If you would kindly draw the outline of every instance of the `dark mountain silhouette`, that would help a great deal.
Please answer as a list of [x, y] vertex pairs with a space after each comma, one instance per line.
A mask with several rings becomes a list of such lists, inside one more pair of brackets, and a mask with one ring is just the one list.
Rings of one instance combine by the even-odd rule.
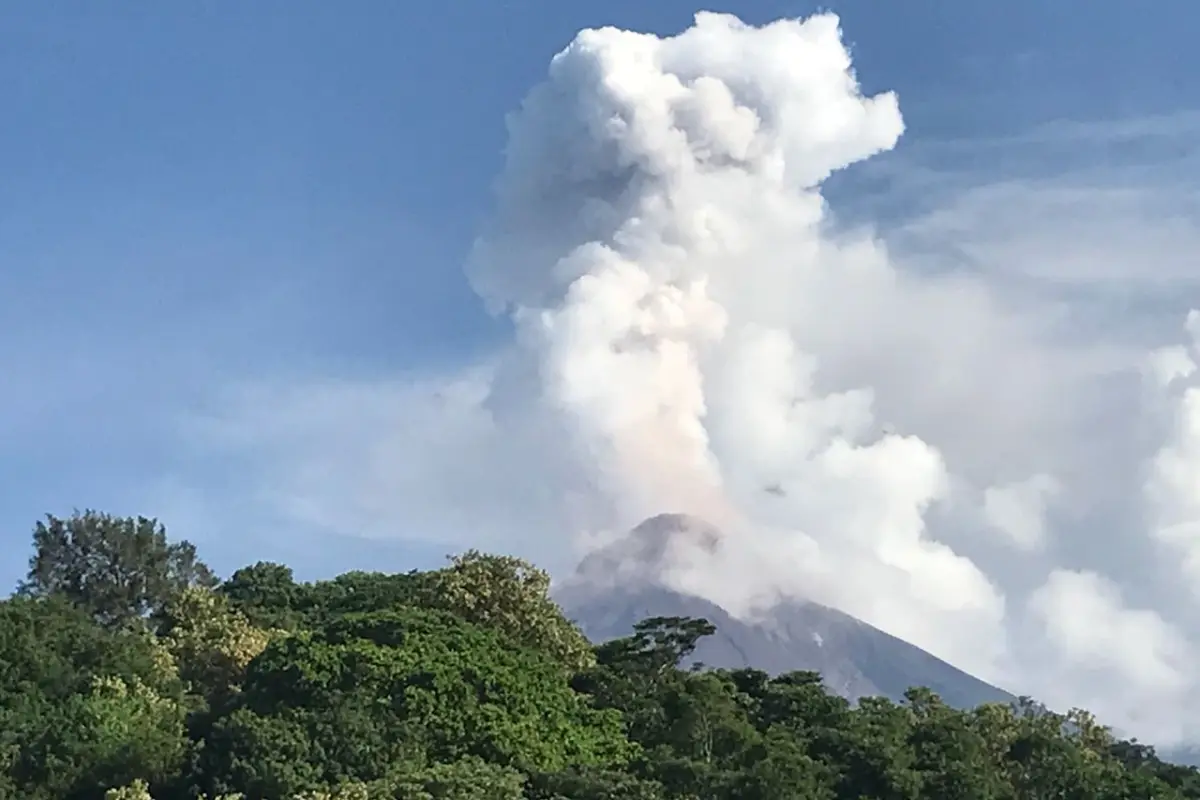
[[728, 668], [752, 667], [774, 674], [797, 670], [820, 671], [829, 689], [849, 698], [880, 695], [899, 700], [909, 686], [926, 686], [938, 693], [948, 704], [968, 708], [984, 702], [1013, 702], [1016, 697], [982, 681], [920, 649], [836, 609], [810, 602], [792, 601], [781, 603], [755, 623], [739, 620], [714, 603], [666, 588], [661, 578], [665, 568], [675, 560], [696, 556], [719, 556], [721, 531], [701, 520], [683, 515], [665, 514], [646, 520], [622, 539], [589, 555], [580, 564], [574, 577], [558, 592], [557, 600], [592, 640], [601, 641], [630, 634], [635, 623], [649, 616], [703, 617], [715, 625], [718, 633], [702, 641], [692, 659], [709, 667]]

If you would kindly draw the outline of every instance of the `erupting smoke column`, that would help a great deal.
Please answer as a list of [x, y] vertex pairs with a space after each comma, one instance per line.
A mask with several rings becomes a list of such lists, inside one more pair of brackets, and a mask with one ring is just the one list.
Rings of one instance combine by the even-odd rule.
[[[861, 96], [832, 14], [751, 27], [728, 15], [701, 13], [692, 28], [670, 39], [610, 29], [584, 31], [552, 61], [547, 81], [533, 90], [510, 122], [510, 139], [495, 220], [472, 254], [472, 283], [493, 308], [513, 314], [522, 351], [535, 360], [545, 412], [563, 419], [579, 460], [594, 469], [593, 481], [618, 510], [612, 525], [625, 528], [659, 512], [695, 513], [731, 533], [737, 544], [718, 574], [679, 578], [735, 610], [753, 601], [747, 591], [804, 592], [910, 637], [957, 616], [965, 631], [989, 629], [1002, 612], [1000, 597], [973, 564], [927, 536], [923, 511], [946, 492], [948, 477], [939, 453], [915, 437], [879, 435], [869, 389], [820, 394], [814, 387], [820, 364], [804, 347], [838, 311], [827, 300], [842, 293], [888, 289], [894, 274], [872, 243], [842, 244], [824, 234], [825, 206], [817, 186], [833, 172], [894, 146], [904, 128], [895, 95]], [[858, 587], [892, 585], [918, 608]], [[732, 575], [735, 563], [755, 575]]]
[[474, 284], [492, 304], [514, 309], [525, 341], [538, 350], [546, 403], [570, 415], [582, 454], [597, 461], [607, 490], [619, 499], [628, 523], [664, 510], [690, 511], [726, 525], [733, 521], [704, 422], [707, 410], [704, 366], [728, 332], [728, 315], [708, 279], [716, 272], [723, 283], [750, 278], [755, 270], [743, 220], [748, 213], [768, 213], [807, 228], [820, 221], [821, 201], [811, 187], [831, 171], [893, 145], [903, 128], [894, 96], [866, 99], [858, 96], [834, 16], [751, 29], [728, 15], [700, 14], [694, 28], [670, 40], [611, 29], [585, 31], [551, 64], [549, 81], [533, 91], [511, 123], [509, 157], [500, 187], [499, 235], [481, 242], [474, 260]]

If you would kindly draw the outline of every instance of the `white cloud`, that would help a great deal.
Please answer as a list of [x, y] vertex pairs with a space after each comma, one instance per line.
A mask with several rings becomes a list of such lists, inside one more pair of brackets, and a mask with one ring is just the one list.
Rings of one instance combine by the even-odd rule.
[[1152, 461], [1145, 488], [1148, 504], [1148, 520], [1156, 537], [1176, 559], [1196, 599], [1200, 601], [1200, 387], [1194, 379], [1196, 364], [1193, 356], [1200, 343], [1200, 313], [1191, 310], [1187, 317], [1186, 329], [1191, 339], [1190, 348], [1170, 347], [1154, 352], [1150, 358], [1151, 372], [1164, 388], [1169, 402], [1167, 439]]
[[1185, 687], [1190, 666], [1187, 647], [1181, 635], [1152, 611], [1127, 608], [1117, 586], [1097, 574], [1083, 571], [1055, 570], [1030, 598], [1030, 609], [1046, 628], [1050, 638], [1059, 644], [1064, 658], [1083, 668], [1095, 667], [1113, 669], [1121, 680], [1130, 681], [1139, 688], [1159, 689], [1167, 693], [1177, 692]]
[[[484, 364], [431, 376], [243, 388], [220, 396], [189, 433], [198, 449], [239, 455], [247, 492], [284, 519], [309, 527], [516, 551], [561, 570], [581, 547], [663, 510], [692, 512], [719, 524], [734, 541], [734, 556], [709, 572], [702, 561], [677, 579], [739, 611], [782, 592], [830, 603], [1017, 691], [1088, 706], [1146, 738], [1178, 737], [1180, 717], [1200, 711], [1200, 685], [1180, 667], [1193, 648], [1182, 632], [1195, 617], [1176, 603], [1182, 579], [1156, 548], [1159, 541], [1199, 554], [1200, 401], [1187, 350], [1159, 350], [1182, 310], [1175, 304], [1200, 230], [1187, 214], [1157, 218], [1176, 194], [1137, 184], [1083, 192], [1079, 180], [958, 186], [935, 196], [937, 207], [883, 231], [841, 228], [820, 191], [824, 178], [893, 148], [904, 129], [896, 96], [861, 97], [831, 15], [752, 28], [728, 16], [705, 14], [684, 34], [666, 39], [611, 29], [581, 32], [509, 122], [510, 139], [494, 217], [472, 251], [469, 277], [489, 306], [513, 319], [516, 339]], [[1147, 368], [1166, 379], [1147, 389], [1141, 373]]]
[[1036, 550], [1044, 546], [1046, 534], [1046, 516], [1048, 503], [1059, 490], [1058, 482], [1051, 475], [1037, 474], [1025, 480], [987, 488], [984, 493], [983, 510], [987, 521], [997, 530], [1006, 535], [1014, 546], [1023, 550]]
[[[1115, 583], [1093, 572], [1056, 569], [1029, 598], [1031, 616], [1041, 624], [1047, 641], [1053, 643], [1054, 655], [1041, 664], [1040, 675], [1030, 677], [1045, 701], [1080, 706], [1111, 705], [1106, 723], [1133, 730], [1148, 721], [1144, 711], [1173, 706], [1186, 706], [1190, 692], [1195, 691], [1191, 668], [1195, 661], [1195, 649], [1180, 631], [1151, 609], [1130, 608]], [[1155, 721], [1159, 735], [1177, 738], [1194, 736], [1198, 730], [1188, 714], [1162, 715]], [[1105, 705], [1104, 696], [1119, 687], [1125, 702]]]

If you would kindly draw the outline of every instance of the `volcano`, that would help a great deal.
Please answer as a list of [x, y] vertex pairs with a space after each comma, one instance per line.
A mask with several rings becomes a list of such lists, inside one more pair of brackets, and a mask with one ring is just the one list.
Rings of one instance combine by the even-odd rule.
[[671, 588], [667, 577], [672, 567], [691, 558], [720, 558], [724, 537], [721, 531], [703, 520], [683, 514], [662, 514], [643, 521], [625, 536], [583, 558], [571, 579], [557, 592], [556, 599], [594, 642], [630, 635], [636, 622], [651, 616], [704, 617], [716, 627], [716, 634], [703, 640], [689, 661], [713, 668], [755, 668], [774, 675], [799, 670], [820, 672], [828, 689], [853, 701], [866, 696], [883, 696], [899, 702], [908, 687], [927, 686], [953, 707], [968, 708], [987, 702], [1013, 702], [1017, 698], [904, 641], [836, 609], [813, 602], [798, 600], [782, 600], [751, 620], [741, 619], [709, 600]]

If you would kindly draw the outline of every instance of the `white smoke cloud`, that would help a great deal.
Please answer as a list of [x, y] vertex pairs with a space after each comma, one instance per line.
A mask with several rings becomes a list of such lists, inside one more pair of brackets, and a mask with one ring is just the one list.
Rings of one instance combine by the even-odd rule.
[[[219, 440], [274, 463], [269, 496], [294, 520], [377, 535], [426, 535], [455, 544], [516, 551], [560, 569], [590, 545], [663, 511], [696, 513], [724, 529], [735, 555], [717, 564], [694, 560], [673, 579], [741, 613], [777, 595], [798, 595], [836, 606], [982, 676], [1060, 707], [1083, 703], [1126, 731], [1160, 741], [1193, 737], [1200, 685], [1186, 668], [1194, 647], [1185, 630], [1200, 618], [1182, 599], [1200, 576], [1200, 394], [1193, 348], [1147, 349], [1144, 332], [1103, 326], [1104, 309], [1029, 290], [1028, 278], [1055, 275], [1019, 249], [1041, 244], [1003, 216], [1003, 247], [969, 252], [970, 269], [934, 269], [919, 248], [894, 251], [871, 230], [845, 230], [831, 214], [820, 187], [831, 175], [893, 148], [905, 130], [896, 95], [862, 96], [832, 14], [752, 28], [727, 15], [699, 14], [693, 27], [667, 39], [610, 28], [580, 32], [509, 121], [509, 143], [493, 216], [469, 258], [469, 277], [489, 308], [514, 320], [515, 339], [485, 366], [447, 377], [392, 382], [366, 393], [310, 385], [282, 395], [236, 394], [196, 434], [210, 447]], [[909, 240], [981, 227], [965, 202], [909, 225]], [[1089, 239], [1088, 257], [1115, 252]]]
[[[831, 349], [887, 350], [874, 337], [929, 336], [933, 331], [881, 329], [903, 322], [911, 302], [937, 310], [965, 299], [954, 287], [905, 288], [880, 245], [866, 237], [841, 239], [831, 234], [819, 183], [836, 171], [894, 146], [904, 129], [895, 95], [864, 97], [858, 91], [835, 17], [827, 15], [753, 28], [725, 15], [699, 14], [693, 28], [667, 39], [610, 29], [583, 32], [552, 62], [547, 82], [536, 88], [510, 122], [510, 146], [495, 221], [474, 252], [469, 275], [493, 308], [512, 312], [526, 356], [537, 362], [540, 413], [562, 420], [571, 446], [614, 511], [601, 525], [623, 530], [660, 511], [684, 511], [710, 519], [766, 558], [753, 564], [756, 580], [730, 580], [728, 559], [687, 581], [737, 611], [774, 594], [800, 594], [838, 606], [909, 639], [941, 637], [940, 652], [987, 667], [1003, 612], [1003, 598], [977, 566], [928, 533], [924, 512], [948, 493], [950, 480], [943, 454], [916, 434], [880, 434], [869, 371], [821, 374]], [[801, 559], [774, 560], [770, 552], [807, 552]], [[840, 332], [854, 329], [868, 338], [847, 343]], [[846, 384], [838, 389], [818, 388], [819, 379]]]
[[1039, 473], [1025, 480], [988, 488], [984, 493], [983, 510], [987, 521], [997, 530], [1006, 535], [1015, 547], [1025, 550], [1039, 549], [1044, 546], [1047, 533], [1047, 506], [1059, 489], [1057, 481], [1051, 476]]
[[1187, 317], [1186, 327], [1190, 340], [1190, 348], [1175, 347], [1158, 350], [1150, 359], [1151, 373], [1166, 390], [1172, 404], [1168, 440], [1154, 457], [1145, 489], [1148, 499], [1154, 535], [1176, 558], [1196, 597], [1200, 600], [1200, 387], [1193, 379], [1196, 368], [1194, 356], [1200, 344], [1200, 312], [1192, 310]]
[[[1189, 690], [1194, 690], [1192, 667], [1196, 653], [1182, 633], [1153, 610], [1128, 608], [1117, 585], [1095, 573], [1085, 571], [1055, 570], [1030, 598], [1030, 610], [1057, 651], [1041, 665], [1044, 672], [1041, 683], [1074, 681], [1079, 705], [1089, 707], [1105, 703], [1104, 694], [1120, 686], [1126, 702], [1123, 723], [1136, 726], [1143, 711], [1186, 702]], [[1158, 721], [1157, 735], [1171, 739], [1189, 735], [1189, 721], [1177, 714], [1174, 719], [1164, 715]]]

